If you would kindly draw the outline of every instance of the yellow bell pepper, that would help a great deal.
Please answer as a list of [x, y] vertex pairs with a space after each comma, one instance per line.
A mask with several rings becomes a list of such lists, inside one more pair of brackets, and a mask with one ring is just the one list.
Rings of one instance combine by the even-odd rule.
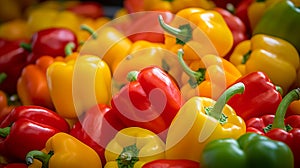
[[47, 78], [49, 89], [50, 95], [57, 113], [61, 115], [62, 117], [70, 119], [75, 119], [85, 111], [91, 107], [99, 103], [105, 104], [109, 104], [111, 96], [110, 92], [111, 74], [110, 70], [106, 63], [96, 56], [90, 55], [81, 55], [83, 56], [78, 56], [76, 60], [71, 60], [67, 62], [55, 62], [48, 67], [47, 72]]
[[104, 168], [115, 168], [124, 167], [141, 168], [145, 164], [154, 160], [166, 158], [164, 156], [165, 145], [164, 142], [160, 139], [158, 135], [146, 129], [138, 127], [129, 127], [121, 130], [116, 134], [114, 138], [110, 141], [106, 147], [105, 152], [105, 157], [107, 162]]
[[183, 48], [186, 54], [183, 60], [191, 60], [200, 59], [203, 53], [208, 54], [215, 54], [223, 57], [229, 52], [232, 47], [233, 43], [233, 36], [230, 30], [222, 16], [217, 12], [213, 10], [205, 10], [201, 8], [185, 8], [178, 12], [173, 20], [170, 25], [166, 24], [161, 16], [159, 17], [159, 21], [162, 27], [167, 33], [165, 37], [165, 43], [168, 49], [177, 53], [179, 48]]
[[2, 38], [10, 40], [26, 39], [30, 39], [30, 36], [28, 32], [29, 31], [27, 26], [27, 22], [25, 20], [19, 19], [15, 19], [1, 24], [0, 27], [0, 38]]
[[204, 148], [207, 143], [213, 140], [223, 138], [239, 138], [246, 130], [246, 126], [244, 121], [241, 117], [237, 116], [234, 110], [230, 106], [226, 104], [229, 98], [238, 93], [242, 93], [244, 90], [244, 84], [240, 83], [237, 83], [228, 88], [219, 98], [217, 101], [204, 97], [194, 97], [189, 99], [181, 108], [170, 125], [167, 136], [166, 143], [166, 159], [185, 159], [192, 160], [199, 162]]
[[299, 66], [299, 55], [295, 47], [288, 42], [282, 39], [275, 37], [261, 34], [257, 34], [249, 40], [244, 41], [237, 45], [229, 59], [235, 66], [237, 66], [243, 75], [252, 72], [257, 71], [261, 71], [267, 74], [267, 75], [271, 80], [274, 84], [279, 86], [283, 89], [283, 93], [287, 92], [294, 82], [296, 78], [297, 72], [296, 72]]
[[[40, 151], [36, 150], [30, 151], [26, 156], [26, 161], [29, 167], [42, 168], [46, 167], [49, 168], [61, 168], [65, 167], [65, 168], [69, 167], [76, 168], [87, 168], [85, 167], [94, 168], [101, 168], [102, 164], [100, 158], [96, 152], [90, 147], [85, 144], [69, 134], [65, 133], [57, 133], [48, 139], [45, 145], [45, 148]], [[42, 166], [40, 166], [40, 162], [42, 162]]]
[[176, 13], [180, 10], [191, 7], [197, 7], [205, 9], [213, 9], [215, 6], [214, 2], [209, 0], [174, 0], [170, 1], [162, 0], [144, 0], [144, 10], [148, 11], [159, 10], [165, 10], [173, 12], [171, 13]]

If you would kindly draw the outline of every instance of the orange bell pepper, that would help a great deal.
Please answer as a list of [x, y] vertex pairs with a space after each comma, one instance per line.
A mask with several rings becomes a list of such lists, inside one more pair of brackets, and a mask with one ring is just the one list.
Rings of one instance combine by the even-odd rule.
[[30, 39], [30, 36], [28, 32], [29, 31], [27, 25], [26, 21], [21, 19], [15, 19], [1, 24], [0, 27], [0, 38], [2, 38], [10, 40], [26, 39]]
[[72, 53], [72, 51], [71, 47], [73, 46], [71, 42], [66, 48], [70, 48], [66, 53], [67, 57], [65, 57], [59, 56], [54, 58], [50, 56], [43, 56], [38, 59], [35, 64], [31, 64], [26, 66], [22, 71], [22, 73], [19, 79], [18, 78], [17, 88], [17, 92], [21, 101], [23, 105], [37, 105], [45, 107], [50, 109], [54, 109], [54, 106], [50, 96], [46, 75], [47, 68], [54, 62], [59, 61], [66, 61], [77, 58], [78, 53]]

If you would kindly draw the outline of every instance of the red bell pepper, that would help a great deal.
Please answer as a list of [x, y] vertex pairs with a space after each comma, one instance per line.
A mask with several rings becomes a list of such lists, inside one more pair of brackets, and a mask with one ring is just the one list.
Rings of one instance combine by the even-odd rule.
[[286, 111], [290, 103], [296, 100], [300, 100], [300, 87], [291, 91], [283, 98], [276, 111], [275, 115], [265, 115], [259, 118], [252, 118], [246, 121], [247, 132], [254, 132], [259, 134], [264, 135], [274, 140], [282, 141], [288, 145], [291, 149], [293, 153], [294, 157], [294, 167], [300, 167], [300, 115], [292, 115], [285, 118]]
[[262, 116], [266, 114], [275, 114], [277, 108], [282, 99], [281, 95], [279, 91], [277, 91], [277, 87], [272, 83], [265, 73], [257, 71], [258, 72], [253, 72], [246, 75], [236, 81], [236, 83], [241, 82], [245, 84], [245, 90], [243, 94], [238, 95], [234, 95], [227, 103], [229, 105], [235, 110], [238, 116], [242, 117], [245, 121], [253, 117], [258, 117]]
[[95, 150], [98, 154], [101, 160], [102, 165], [106, 164], [106, 160], [104, 154], [106, 146], [109, 142], [115, 135], [118, 131], [124, 128], [124, 126], [122, 123], [111, 110], [113, 110], [108, 106], [103, 104], [99, 104], [91, 108], [85, 113], [79, 117], [79, 121], [75, 123], [73, 127], [70, 131], [70, 134], [78, 139]]
[[142, 0], [124, 0], [123, 3], [124, 7], [129, 14], [131, 13], [144, 11], [144, 1]]
[[81, 2], [77, 4], [71, 6], [66, 9], [67, 10], [72, 12], [80, 16], [86, 17], [94, 19], [96, 19], [100, 17], [104, 16], [104, 11], [103, 7], [99, 2], [93, 1], [87, 1], [85, 2]]
[[76, 51], [78, 46], [78, 42], [76, 34], [72, 31], [66, 28], [46, 28], [48, 29], [43, 29], [33, 34], [31, 40], [30, 44], [22, 43], [22, 47], [32, 52], [30, 57], [29, 56], [27, 61], [31, 63], [34, 63], [38, 58], [42, 56], [47, 55], [55, 57], [60, 56], [65, 56], [65, 47], [68, 43], [73, 42], [75, 47], [74, 46], [73, 51]]
[[28, 166], [24, 163], [9, 163], [11, 164], [0, 165], [0, 168], [27, 168]]
[[256, 0], [242, 0], [236, 7], [235, 12], [234, 12], [236, 16], [240, 18], [243, 22], [245, 24], [246, 28], [247, 31], [246, 31], [249, 36], [252, 34], [251, 26], [250, 23], [248, 15], [248, 8], [251, 4], [251, 3], [255, 1]]
[[213, 0], [213, 1], [217, 7], [219, 7], [225, 9], [229, 6], [227, 5], [230, 4], [234, 6], [234, 7], [238, 5], [240, 2], [240, 0]]
[[200, 167], [200, 163], [195, 161], [182, 159], [178, 160], [171, 160], [165, 159], [161, 159], [159, 160], [155, 160], [147, 163], [141, 168], [198, 168]]
[[27, 42], [24, 40], [16, 40], [12, 41], [3, 39], [0, 39], [0, 73], [4, 73], [6, 74], [6, 78], [0, 85], [0, 90], [1, 90], [9, 94], [14, 94], [16, 93], [16, 89], [17, 81], [19, 77], [21, 74], [22, 69], [28, 64], [27, 58], [29, 53], [27, 51], [20, 47], [20, 43], [23, 42]]
[[0, 154], [4, 156], [9, 160], [24, 161], [26, 155], [29, 151], [37, 149], [43, 149], [48, 138], [59, 132], [69, 132], [69, 125], [66, 120], [61, 117], [55, 112], [43, 107], [37, 106], [18, 106], [12, 110], [0, 124]]
[[223, 58], [228, 59], [231, 54], [233, 51], [236, 45], [240, 43], [240, 42], [248, 39], [248, 37], [246, 33], [246, 29], [245, 25], [241, 20], [240, 18], [234, 15], [227, 10], [226, 10], [222, 8], [215, 8], [214, 10], [221, 14], [228, 26], [232, 33], [234, 41], [231, 50], [226, 54], [227, 55]]
[[182, 104], [181, 95], [180, 91], [176, 84], [169, 75], [165, 73], [162, 69], [156, 66], [150, 66], [140, 70], [139, 72], [133, 71], [128, 74], [128, 78], [130, 82], [125, 85], [119, 92], [118, 94], [114, 95], [111, 102], [112, 108], [114, 108], [117, 115], [127, 127], [131, 127], [135, 126], [144, 128], [149, 130], [157, 134], [164, 140], [167, 132], [168, 127], [180, 108]]

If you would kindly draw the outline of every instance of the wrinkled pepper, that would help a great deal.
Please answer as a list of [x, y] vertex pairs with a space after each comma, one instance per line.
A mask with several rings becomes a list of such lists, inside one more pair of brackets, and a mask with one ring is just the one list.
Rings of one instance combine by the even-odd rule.
[[84, 168], [88, 167], [93, 168], [98, 168], [102, 167], [102, 164], [100, 158], [94, 150], [77, 139], [69, 134], [60, 132], [54, 135], [48, 139], [44, 146], [44, 149], [40, 150], [33, 150], [27, 153], [26, 158], [26, 162], [29, 166], [37, 164], [38, 161], [42, 162], [42, 168], [52, 168], [65, 167]]
[[111, 102], [112, 108], [115, 108], [116, 114], [127, 127], [139, 127], [147, 129], [159, 135], [164, 140], [168, 128], [171, 122], [177, 113], [181, 106], [181, 94], [176, 84], [171, 77], [160, 68], [156, 66], [149, 66], [144, 68], [139, 71], [132, 71], [128, 74], [128, 78], [130, 82], [125, 85], [118, 93], [113, 96]]
[[111, 168], [128, 167], [137, 168], [141, 167], [146, 163], [159, 159], [164, 159], [164, 153], [165, 145], [163, 141], [153, 132], [143, 128], [137, 127], [129, 127], [121, 130], [116, 134], [114, 138], [110, 141], [106, 147], [105, 153], [105, 157], [107, 162], [103, 168]]
[[58, 114], [65, 118], [72, 119], [77, 119], [80, 115], [93, 106], [99, 103], [108, 104], [110, 100], [111, 94], [110, 95], [111, 72], [107, 64], [102, 60], [98, 57], [93, 55], [80, 55], [74, 60], [70, 60], [67, 62], [55, 62], [51, 64], [48, 68], [46, 73], [48, 86], [50, 92], [50, 96], [53, 102], [55, 108]]
[[99, 156], [103, 165], [105, 165], [106, 162], [104, 154], [106, 145], [112, 140], [119, 130], [125, 128], [120, 119], [116, 117], [112, 111], [113, 109], [107, 105], [103, 104], [98, 104], [89, 109], [86, 113], [79, 117], [79, 121], [75, 123], [71, 130], [70, 129], [70, 134], [95, 150]]
[[23, 68], [22, 73], [18, 80], [17, 87], [17, 92], [20, 99], [23, 105], [37, 105], [45, 107], [54, 110], [54, 106], [52, 100], [50, 96], [47, 80], [46, 75], [47, 68], [54, 62], [59, 61], [66, 62], [69, 60], [74, 59], [77, 57], [78, 53], [72, 53], [72, 49], [76, 46], [71, 42], [66, 45], [65, 49], [66, 53], [66, 57], [64, 56], [58, 56], [54, 58], [51, 56], [47, 56], [49, 55], [42, 56], [36, 60], [35, 64], [30, 64]]
[[249, 132], [253, 132], [264, 135], [274, 140], [282, 141], [290, 147], [293, 153], [294, 157], [294, 163], [295, 167], [300, 167], [300, 143], [299, 145], [300, 137], [300, 115], [292, 115], [285, 117], [286, 112], [289, 105], [292, 102], [300, 99], [300, 88], [291, 90], [287, 95], [286, 94], [280, 103], [275, 114], [276, 115], [265, 115], [260, 118], [252, 118], [246, 121], [247, 131]]
[[237, 115], [241, 117], [246, 121], [253, 117], [257, 117], [262, 116], [266, 114], [275, 114], [278, 106], [282, 99], [281, 93], [277, 89], [277, 87], [273, 84], [265, 73], [257, 71], [258, 72], [253, 72], [245, 75], [237, 80], [236, 82], [242, 82], [245, 86], [245, 90], [243, 94], [239, 95], [235, 95], [226, 103], [229, 105], [236, 111]]
[[167, 136], [166, 143], [166, 159], [186, 159], [198, 162], [202, 155], [204, 148], [210, 141], [221, 138], [232, 138], [236, 139], [246, 132], [246, 126], [244, 121], [241, 117], [237, 116], [234, 110], [228, 105], [226, 103], [233, 95], [242, 93], [244, 91], [245, 87], [243, 83], [238, 83], [228, 88], [219, 98], [217, 101], [209, 98], [196, 96], [188, 100], [181, 108], [170, 125]]
[[181, 91], [186, 102], [190, 98], [194, 96], [208, 97], [216, 100], [227, 87], [233, 84], [236, 80], [242, 76], [238, 70], [233, 64], [226, 60], [218, 56], [214, 55], [206, 55], [201, 58], [201, 61], [198, 61], [199, 63], [194, 62], [188, 66], [183, 59], [183, 50], [178, 50], [178, 59], [185, 73], [189, 76], [189, 80], [184, 83], [186, 84], [181, 87]]
[[34, 149], [42, 149], [48, 138], [59, 132], [64, 132], [68, 133], [70, 128], [67, 122], [63, 118], [53, 111], [43, 107], [39, 106], [18, 106], [12, 110], [0, 124], [0, 153], [4, 156], [11, 160], [24, 161], [26, 154], [30, 151]]
[[165, 43], [168, 49], [177, 52], [178, 48], [183, 48], [186, 53], [186, 57], [185, 60], [195, 59], [199, 59], [203, 55], [199, 55], [197, 50], [206, 50], [204, 52], [209, 52], [206, 54], [215, 54], [216, 49], [216, 54], [223, 57], [229, 52], [232, 47], [233, 43], [233, 37], [232, 33], [221, 14], [216, 11], [212, 10], [205, 10], [201, 8], [185, 8], [176, 13], [175, 17], [171, 23], [171, 26], [165, 23], [162, 17], [159, 17], [159, 22], [162, 27], [166, 32]]
[[[300, 52], [300, 37], [298, 31], [300, 28], [300, 24], [296, 24], [300, 18], [300, 12], [298, 8], [300, 5], [300, 1], [282, 0], [275, 4], [271, 7], [266, 10], [255, 27], [253, 31], [253, 35], [260, 34], [265, 34], [276, 37], [281, 38], [289, 42]], [[270, 24], [270, 21], [272, 21], [272, 24]]]
[[276, 37], [260, 34], [258, 34], [254, 36], [249, 40], [246, 40], [238, 44], [230, 57], [230, 62], [232, 62], [241, 72], [244, 75], [251, 72], [260, 71], [264, 72], [271, 80], [275, 85], [280, 86], [283, 90], [284, 95], [294, 82], [296, 78], [296, 71], [299, 66], [299, 55], [296, 49], [293, 45], [286, 41]]
[[204, 149], [203, 154], [200, 160], [201, 166], [209, 168], [251, 168], [255, 167], [264, 168], [280, 168], [284, 167], [289, 168], [293, 168], [293, 155], [290, 149], [286, 144], [279, 141], [272, 140], [264, 136], [254, 133], [247, 133], [242, 135], [237, 140], [232, 138], [220, 139], [215, 140], [207, 144]]
[[200, 167], [200, 166], [199, 162], [196, 162], [191, 160], [181, 159], [175, 160], [161, 159], [157, 159], [159, 160], [155, 160], [147, 163], [145, 164], [144, 164], [142, 168], [193, 168]]

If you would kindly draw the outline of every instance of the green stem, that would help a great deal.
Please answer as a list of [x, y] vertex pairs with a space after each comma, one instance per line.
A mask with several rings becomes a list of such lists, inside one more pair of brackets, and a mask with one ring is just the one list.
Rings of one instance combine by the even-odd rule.
[[281, 94], [279, 95], [283, 95], [283, 91], [282, 87], [278, 86], [274, 86], [276, 87], [276, 91], [277, 91]]
[[74, 47], [75, 49], [75, 44], [73, 42], [69, 42], [65, 47], [65, 53], [66, 57], [72, 54], [73, 52]]
[[3, 72], [1, 73], [0, 74], [0, 84], [7, 78], [7, 74]]
[[47, 154], [41, 151], [37, 150], [33, 150], [29, 152], [28, 152], [26, 156], [26, 163], [27, 165], [31, 165], [32, 164], [34, 159], [36, 159], [42, 162], [42, 168], [47, 168], [48, 166], [49, 161], [51, 157], [54, 153], [55, 152], [51, 151]]
[[274, 120], [272, 124], [272, 128], [270, 129], [279, 128], [285, 130], [286, 130], [285, 124], [284, 122], [286, 111], [288, 107], [293, 101], [298, 100], [300, 99], [300, 88], [297, 88], [291, 91], [286, 95], [284, 97], [280, 103], [276, 111]]
[[189, 84], [194, 88], [198, 86], [198, 84], [199, 84], [205, 80], [205, 70], [194, 71], [188, 67], [188, 66], [183, 59], [183, 55], [184, 53], [182, 49], [179, 49], [178, 52], [178, 56], [177, 54], [179, 62], [184, 71], [190, 78]]
[[243, 64], [247, 64], [246, 63], [250, 57], [250, 56], [252, 52], [250, 49], [244, 56], [243, 54], [243, 58], [241, 63]]
[[5, 138], [9, 135], [11, 128], [12, 127], [6, 127], [4, 128], [0, 128], [0, 137]]
[[244, 92], [245, 86], [242, 82], [238, 82], [227, 89], [223, 93], [218, 99], [213, 107], [210, 112], [210, 116], [211, 116], [218, 120], [219, 121], [223, 113], [222, 112], [224, 107], [230, 98], [236, 94], [242, 94]]
[[21, 47], [27, 51], [30, 52], [32, 51], [32, 48], [31, 44], [25, 43], [26, 42], [22, 42], [20, 43], [20, 47]]
[[127, 75], [127, 80], [130, 82], [136, 81], [137, 79], [137, 77], [139, 73], [138, 71], [130, 71]]
[[138, 156], [139, 150], [136, 145], [137, 144], [135, 144], [125, 147], [119, 156], [116, 160], [118, 164], [118, 167], [121, 168], [133, 168], [135, 163], [139, 160]]
[[182, 25], [178, 28], [173, 27], [165, 23], [163, 19], [162, 15], [160, 15], [158, 16], [158, 20], [159, 22], [161, 27], [167, 32], [175, 36], [178, 43], [183, 45], [184, 44], [192, 39], [192, 29], [190, 25], [189, 24], [183, 25]]
[[88, 25], [82, 24], [80, 27], [81, 30], [84, 30], [90, 33], [93, 39], [97, 39], [97, 35], [95, 31], [90, 27]]

